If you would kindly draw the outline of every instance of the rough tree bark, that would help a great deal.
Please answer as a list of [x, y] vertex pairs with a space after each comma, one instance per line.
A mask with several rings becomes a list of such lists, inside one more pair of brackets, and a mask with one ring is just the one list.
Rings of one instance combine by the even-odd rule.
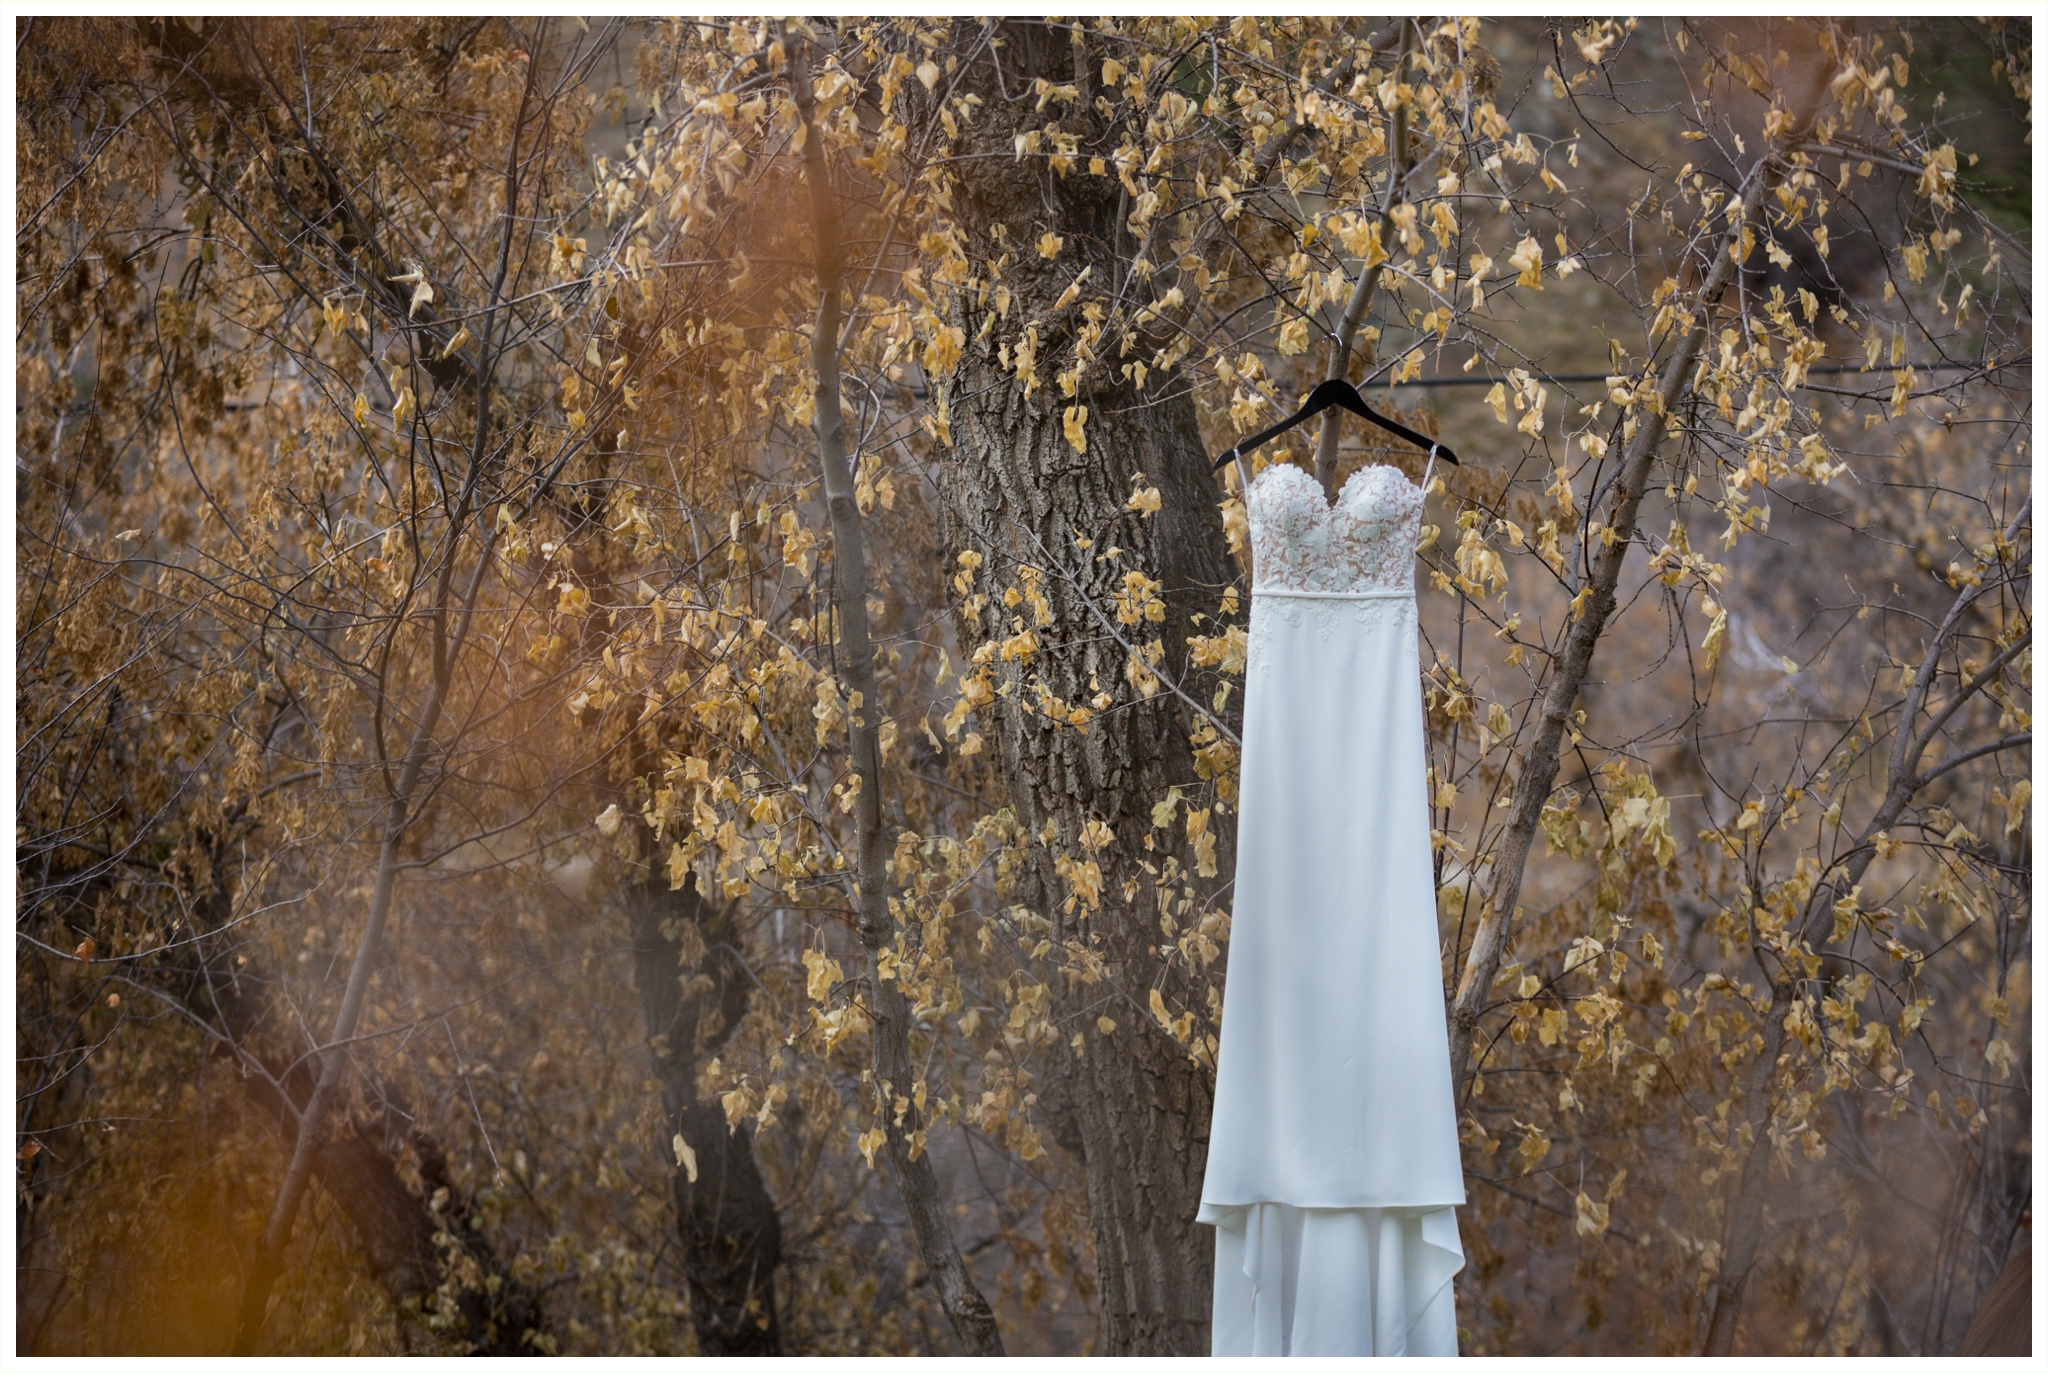
[[[658, 1148], [673, 1161], [677, 1232], [700, 1355], [763, 1356], [782, 1353], [774, 1277], [782, 1255], [778, 1212], [754, 1161], [751, 1122], [731, 1131], [718, 1102], [698, 1099], [697, 1070], [701, 1054], [717, 1052], [745, 1015], [751, 984], [737, 952], [732, 906], [716, 911], [702, 899], [693, 873], [676, 892], [657, 876], [636, 887], [629, 896], [636, 984], [641, 998], [654, 1073], [661, 1086], [667, 1129], [684, 1141], [692, 1167], [675, 1156], [667, 1130]], [[712, 984], [700, 995], [694, 985], [701, 978]]]
[[[980, 339], [982, 308], [961, 304], [968, 352], [945, 386], [955, 443], [938, 455], [948, 556], [972, 550], [1012, 581], [1019, 563], [1044, 569], [1054, 620], [1029, 668], [1060, 699], [1082, 702], [1124, 681], [1125, 650], [1104, 635], [1097, 608], [1109, 604], [1125, 569], [1140, 566], [1162, 583], [1164, 671], [1179, 673], [1190, 613], [1214, 612], [1221, 589], [1235, 578], [1192, 401], [1175, 376], [1155, 374], [1144, 392], [1095, 374], [1085, 383], [1087, 453], [1077, 453], [1062, 434], [1063, 395], [1049, 383], [1032, 395], [998, 360], [995, 338]], [[1101, 1354], [1207, 1354], [1214, 1237], [1195, 1224], [1206, 1154], [1214, 1075], [1143, 1014], [1131, 1010], [1114, 1039], [1076, 1055], [1062, 1037], [1043, 1096], [1054, 1116], [1055, 1138], [1084, 1163], [1101, 1298]], [[1145, 867], [1151, 807], [1173, 786], [1197, 786], [1189, 737], [1198, 717], [1170, 690], [1098, 714], [1084, 733], [1010, 707], [982, 714], [1007, 791], [1028, 823], [1072, 846], [1090, 819], [1112, 826], [1114, 838], [1094, 855], [1103, 872], [1104, 909], [1063, 914], [1064, 887], [1042, 858], [1033, 905], [1064, 939], [1094, 937], [1123, 989], [1189, 990], [1158, 958], [1152, 876]], [[1102, 53], [1040, 23], [1006, 22], [997, 33], [1001, 75], [984, 47], [954, 88], [984, 101], [955, 158], [954, 210], [975, 259], [1011, 255], [1012, 319], [1040, 321], [1040, 357], [1061, 357], [1077, 318], [1051, 307], [1083, 267], [1112, 295], [1136, 250], [1124, 231], [1119, 185], [1109, 177], [1056, 177], [1040, 163], [1016, 161], [1011, 138], [1032, 107], [1002, 94], [1041, 75], [1092, 92]], [[1050, 979], [1061, 1025], [1091, 1030], [1104, 991]], [[1000, 604], [957, 622], [968, 652], [1010, 631]], [[1124, 509], [1140, 473], [1161, 493], [1158, 512], [1146, 519]], [[1076, 533], [1127, 550], [1121, 563], [1097, 562], [1074, 546]], [[1091, 151], [1106, 131], [1085, 98], [1071, 109]], [[1230, 872], [1235, 819], [1217, 816], [1220, 871]], [[1067, 242], [1051, 263], [1030, 247], [1048, 229]]]
[[[1077, 459], [1062, 437], [1059, 417], [1003, 388], [995, 368], [964, 364], [956, 384], [962, 393], [987, 384], [1012, 403], [998, 409], [984, 397], [954, 402], [956, 445], [943, 470], [951, 549], [979, 551], [992, 564], [1037, 563], [1072, 530], [1115, 530], [1114, 540], [1160, 579], [1168, 606], [1167, 657], [1177, 658], [1179, 625], [1229, 577], [1213, 486], [1204, 492], [1192, 408], [1185, 401], [1092, 440], [1087, 459]], [[1135, 1010], [1113, 1046], [1076, 1056], [1064, 1046], [1053, 1050], [1057, 1079], [1046, 1094], [1060, 1143], [1078, 1151], [1085, 1170], [1101, 1297], [1102, 1353], [1199, 1355], [1207, 1352], [1213, 1237], [1195, 1224], [1206, 1157], [1214, 1074]], [[1106, 896], [1101, 912], [1061, 913], [1062, 881], [1042, 862], [1033, 907], [1055, 921], [1058, 939], [1100, 937], [1111, 975], [1124, 987], [1174, 986], [1155, 950], [1151, 879], [1142, 866], [1150, 808], [1173, 787], [1197, 786], [1189, 744], [1190, 711], [1165, 693], [1096, 717], [1086, 735], [1010, 710], [988, 721], [1007, 792], [1034, 831], [1052, 823], [1068, 845], [1092, 819], [1104, 821], [1117, 836], [1096, 854]], [[1107, 603], [1115, 586], [1103, 575], [1077, 587], [1048, 586], [1055, 622], [1074, 642], [1047, 641], [1034, 665], [1054, 694], [1077, 701], [1122, 677], [1123, 650], [1102, 639], [1082, 596]], [[1054, 980], [1054, 1005], [1064, 1026], [1092, 1023], [1102, 993]], [[1144, 528], [1117, 518], [1139, 471], [1158, 484], [1162, 508]], [[962, 647], [971, 652], [1003, 631], [962, 617]], [[1126, 904], [1120, 891], [1133, 880], [1141, 890]]]
[[909, 1049], [909, 1009], [900, 983], [881, 976], [880, 954], [895, 943], [896, 925], [887, 901], [878, 728], [880, 716], [866, 606], [863, 530], [846, 443], [840, 395], [841, 269], [837, 209], [821, 138], [814, 128], [812, 92], [805, 47], [786, 29], [789, 87], [800, 116], [804, 178], [809, 193], [819, 298], [810, 347], [815, 377], [815, 429], [832, 533], [833, 607], [838, 630], [839, 662], [847, 688], [849, 759], [859, 790], [855, 807], [857, 927], [866, 958], [866, 1003], [876, 1084], [883, 1094], [881, 1114], [887, 1154], [919, 1248], [956, 1336], [971, 1354], [1001, 1356], [1003, 1348], [992, 1311], [974, 1283], [948, 1224], [930, 1155], [922, 1150], [923, 1113], [910, 1097], [916, 1072]]

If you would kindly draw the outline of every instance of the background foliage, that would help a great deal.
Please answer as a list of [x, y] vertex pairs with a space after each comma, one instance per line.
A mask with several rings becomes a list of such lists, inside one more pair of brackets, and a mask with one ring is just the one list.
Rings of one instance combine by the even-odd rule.
[[[1086, 1164], [1086, 1056], [1164, 1051], [1204, 1081], [1222, 1012], [1247, 556], [1235, 474], [1209, 484], [1178, 415], [1218, 452], [1334, 373], [1467, 456], [1435, 472], [1419, 570], [1446, 991], [1471, 1040], [1457, 1064], [1469, 1191], [1458, 1305], [1468, 1352], [1947, 1352], [2027, 1227], [2029, 1208], [2031, 29], [2020, 21], [1494, 23], [1414, 20], [675, 22], [464, 20], [17, 21], [18, 1348], [24, 1352], [219, 1352], [264, 1272], [278, 1275], [260, 1346], [294, 1352], [944, 1352], [960, 1319], [891, 1179], [920, 1158], [1008, 1350], [1170, 1352], [1133, 1274], [1103, 1271], [1119, 1180]], [[837, 346], [876, 700], [852, 698], [817, 445], [819, 262], [829, 246], [846, 283]], [[992, 403], [1057, 437], [1036, 482], [1118, 475], [1083, 523], [993, 526], [954, 474], [1000, 446]], [[1180, 779], [1112, 813], [1082, 774], [1033, 775], [1080, 823], [1019, 784], [1053, 735], [1117, 774]], [[1370, 460], [1422, 475], [1422, 454], [1333, 430], [1262, 450], [1336, 480]], [[861, 946], [855, 815], [879, 800], [890, 938]], [[878, 1075], [869, 1014], [886, 983], [906, 1000], [913, 1082]], [[297, 1157], [313, 1181], [268, 1268], [261, 1238]], [[1201, 585], [1166, 565], [1188, 538], [1238, 579]], [[868, 727], [880, 770], [857, 769], [847, 740]], [[1201, 1097], [1178, 1127], [1199, 1159]]]

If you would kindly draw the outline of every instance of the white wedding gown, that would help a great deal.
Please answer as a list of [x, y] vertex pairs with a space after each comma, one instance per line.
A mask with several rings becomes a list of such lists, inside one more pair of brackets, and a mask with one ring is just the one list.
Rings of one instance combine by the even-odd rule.
[[1428, 822], [1413, 569], [1424, 495], [1395, 468], [1368, 466], [1351, 477], [1333, 508], [1307, 471], [1281, 463], [1262, 471], [1247, 495], [1255, 573], [1245, 694], [1237, 871], [1212, 1128], [1199, 1221], [1217, 1227], [1212, 1346], [1213, 1355], [1456, 1355], [1452, 1278], [1465, 1262], [1453, 1208], [1465, 1201], [1449, 1066]]

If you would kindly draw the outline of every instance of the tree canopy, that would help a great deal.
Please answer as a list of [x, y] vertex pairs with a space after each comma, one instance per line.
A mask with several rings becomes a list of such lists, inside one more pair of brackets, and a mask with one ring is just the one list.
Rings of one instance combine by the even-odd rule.
[[[1431, 469], [1418, 577], [1439, 925], [1468, 1193], [1457, 1314], [1468, 1353], [1950, 1353], [2024, 1229], [2030, 1198], [2031, 27], [2026, 21], [1293, 19], [964, 20], [106, 19], [17, 20], [17, 1350], [36, 1353], [1206, 1353], [1210, 1234], [1195, 1223], [1228, 948], [1250, 564], [1239, 474], [1208, 461], [1336, 376], [1464, 459]], [[1426, 453], [1328, 416], [1251, 457], [1305, 463], [1331, 491], [1366, 462], [1425, 478]]]

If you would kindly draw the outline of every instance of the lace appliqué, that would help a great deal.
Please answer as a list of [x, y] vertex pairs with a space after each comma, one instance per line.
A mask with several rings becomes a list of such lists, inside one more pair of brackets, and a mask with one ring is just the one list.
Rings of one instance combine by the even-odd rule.
[[1247, 509], [1253, 555], [1255, 592], [1288, 590], [1333, 593], [1413, 590], [1413, 560], [1421, 523], [1425, 495], [1396, 468], [1377, 464], [1361, 468], [1346, 482], [1334, 505], [1326, 501], [1320, 485], [1310, 473], [1289, 464], [1275, 464], [1260, 474], [1248, 493]]
[[1254, 597], [1248, 630], [1247, 672], [1266, 675], [1270, 666], [1268, 648], [1277, 623], [1295, 630], [1312, 623], [1320, 640], [1326, 640], [1340, 620], [1348, 619], [1371, 630], [1388, 624], [1411, 659], [1419, 656], [1415, 635], [1415, 607], [1412, 599], [1389, 594], [1357, 599], [1323, 599], [1272, 594]]

